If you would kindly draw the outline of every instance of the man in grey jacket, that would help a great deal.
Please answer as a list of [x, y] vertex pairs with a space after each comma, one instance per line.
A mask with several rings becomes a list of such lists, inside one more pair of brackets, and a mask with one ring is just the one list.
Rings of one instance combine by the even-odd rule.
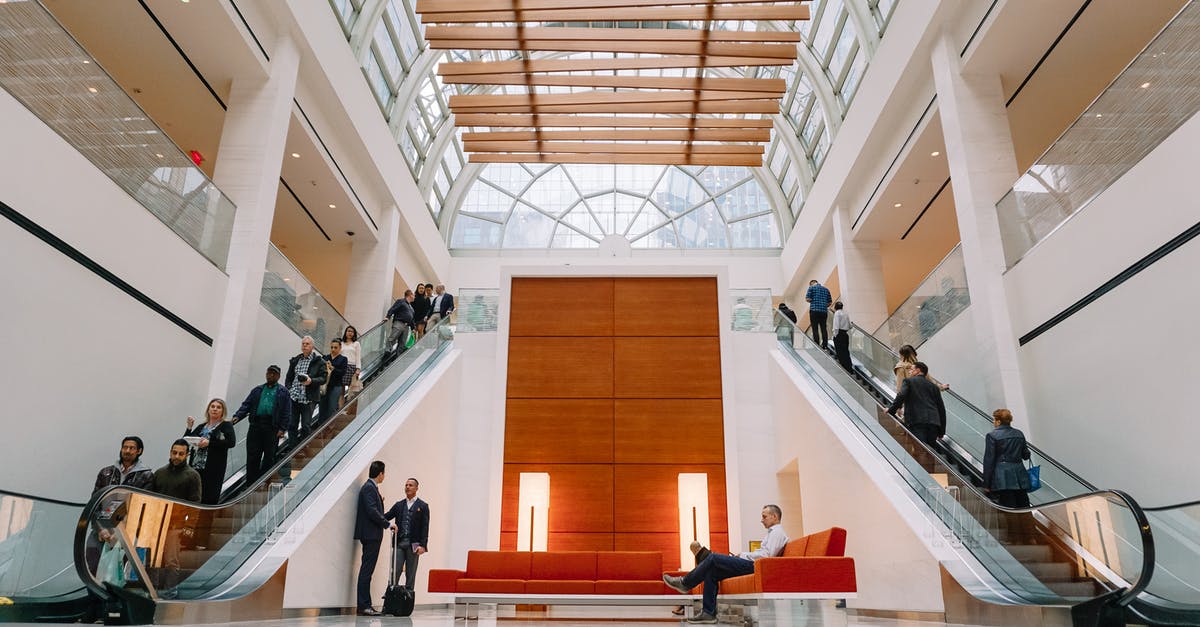
[[902, 383], [900, 390], [886, 412], [894, 416], [899, 407], [904, 406], [904, 422], [913, 435], [929, 446], [933, 446], [937, 439], [945, 435], [946, 425], [946, 412], [939, 387], [928, 379], [928, 368], [926, 364], [918, 361], [909, 368], [909, 375]]

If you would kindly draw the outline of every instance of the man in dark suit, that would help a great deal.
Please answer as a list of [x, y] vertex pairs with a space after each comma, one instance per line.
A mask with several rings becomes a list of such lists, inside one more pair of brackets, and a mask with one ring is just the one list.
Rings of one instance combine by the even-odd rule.
[[444, 285], [438, 284], [435, 289], [436, 294], [433, 298], [431, 303], [432, 311], [427, 325], [431, 327], [441, 320], [447, 318], [454, 309], [454, 299], [453, 295], [446, 293]]
[[936, 440], [945, 435], [946, 425], [946, 412], [939, 387], [929, 380], [927, 364], [917, 361], [909, 370], [909, 376], [902, 382], [900, 390], [886, 412], [894, 416], [899, 407], [904, 406], [904, 422], [915, 437], [932, 447]]
[[385, 478], [385, 463], [377, 460], [372, 462], [369, 468], [369, 478], [359, 490], [354, 536], [362, 545], [362, 558], [357, 583], [357, 611], [358, 615], [376, 616], [381, 614], [371, 606], [371, 578], [376, 566], [384, 529], [390, 528], [395, 531], [396, 525], [388, 522], [384, 514], [382, 495], [377, 487]]
[[429, 521], [429, 508], [427, 503], [416, 496], [419, 485], [418, 479], [408, 478], [405, 483], [405, 491], [406, 499], [395, 503], [385, 516], [389, 520], [395, 520], [398, 531], [397, 558], [403, 560], [397, 567], [397, 573], [402, 566], [406, 579], [405, 586], [410, 590], [414, 590], [415, 578], [419, 556], [427, 552]]

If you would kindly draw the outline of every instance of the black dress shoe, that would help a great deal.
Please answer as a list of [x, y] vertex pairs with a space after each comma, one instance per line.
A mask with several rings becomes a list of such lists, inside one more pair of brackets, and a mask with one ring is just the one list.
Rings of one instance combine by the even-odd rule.
[[361, 616], [381, 616], [382, 613], [372, 608], [366, 608], [357, 610], [357, 614]]

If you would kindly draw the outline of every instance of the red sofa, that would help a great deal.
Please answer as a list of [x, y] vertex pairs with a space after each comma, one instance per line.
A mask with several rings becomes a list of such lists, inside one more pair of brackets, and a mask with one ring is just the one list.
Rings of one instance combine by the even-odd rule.
[[430, 593], [475, 594], [516, 594], [539, 595], [554, 594], [577, 595], [663, 595], [675, 593], [662, 582], [662, 555], [658, 552], [629, 552], [561, 551], [539, 552], [493, 551], [469, 551], [465, 570], [434, 569], [429, 572], [428, 589]]
[[857, 590], [853, 557], [845, 557], [846, 529], [834, 527], [824, 531], [789, 541], [780, 557], [762, 558], [756, 561], [754, 573], [724, 580], [720, 586], [720, 595], [766, 595], [794, 593], [839, 593], [854, 594]]

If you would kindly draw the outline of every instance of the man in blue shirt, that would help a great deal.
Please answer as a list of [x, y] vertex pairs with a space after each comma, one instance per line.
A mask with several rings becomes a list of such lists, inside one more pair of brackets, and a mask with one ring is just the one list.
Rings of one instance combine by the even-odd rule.
[[805, 300], [810, 304], [810, 323], [813, 339], [824, 351], [827, 347], [828, 337], [826, 325], [828, 314], [828, 310], [832, 301], [831, 293], [815, 279], [812, 279], [806, 292]]

